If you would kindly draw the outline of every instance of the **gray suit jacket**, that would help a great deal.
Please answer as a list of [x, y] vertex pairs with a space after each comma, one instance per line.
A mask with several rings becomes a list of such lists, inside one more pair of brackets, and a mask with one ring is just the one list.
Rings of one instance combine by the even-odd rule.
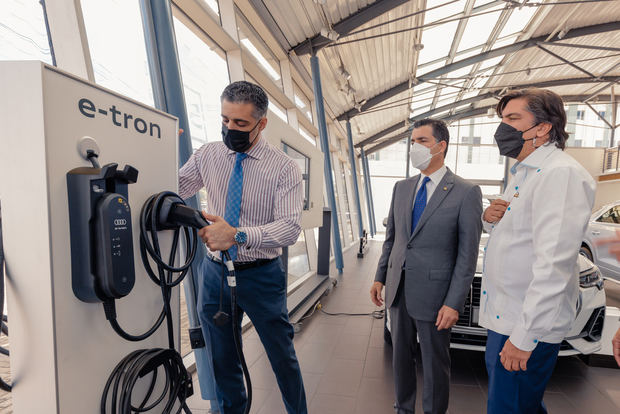
[[482, 225], [482, 208], [481, 191], [479, 187], [457, 176], [448, 170], [430, 198], [415, 230], [411, 235], [412, 212], [416, 188], [420, 175], [395, 183], [386, 229], [386, 237], [374, 280], [384, 283], [386, 308], [392, 306], [400, 284], [404, 282], [403, 291], [408, 312], [412, 318], [427, 321], [435, 321], [440, 307], [446, 305], [461, 312], [476, 269]]

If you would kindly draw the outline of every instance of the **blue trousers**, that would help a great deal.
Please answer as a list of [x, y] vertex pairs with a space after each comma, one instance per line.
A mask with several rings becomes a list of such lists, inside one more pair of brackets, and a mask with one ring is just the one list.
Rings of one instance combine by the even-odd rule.
[[[286, 302], [286, 278], [281, 261], [278, 259], [265, 265], [236, 272], [237, 282], [237, 311], [239, 324], [239, 335], [241, 335], [241, 321], [245, 311], [252, 322], [265, 349], [278, 383], [286, 409], [289, 414], [307, 414], [306, 399], [301, 372], [293, 344], [294, 330], [288, 319], [288, 312]], [[199, 317], [204, 335], [210, 337], [217, 396], [221, 414], [243, 414], [247, 396], [240, 361], [236, 355], [231, 323], [221, 326], [214, 325], [213, 316], [219, 311], [220, 295], [220, 283], [222, 275], [222, 265], [205, 258], [201, 266], [202, 282], [199, 289], [198, 308]], [[223, 299], [223, 310], [231, 316], [230, 288], [225, 284]]]
[[546, 386], [553, 372], [561, 344], [554, 344], [539, 342], [529, 358], [526, 371], [509, 372], [502, 366], [499, 354], [508, 338], [509, 337], [489, 330], [486, 348], [485, 360], [489, 379], [489, 393], [487, 409], [487, 414], [546, 414], [547, 410], [542, 400]]

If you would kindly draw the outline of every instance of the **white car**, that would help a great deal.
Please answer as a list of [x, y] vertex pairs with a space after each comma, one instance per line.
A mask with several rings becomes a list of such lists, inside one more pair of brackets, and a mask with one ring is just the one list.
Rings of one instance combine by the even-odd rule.
[[594, 244], [595, 239], [615, 237], [616, 230], [620, 230], [620, 200], [609, 204], [596, 211], [591, 217], [580, 251], [584, 255], [598, 266], [602, 273], [604, 278], [614, 280], [620, 283], [620, 263], [609, 253], [607, 244], [599, 247]]
[[[579, 281], [580, 288], [578, 300], [576, 304], [577, 312], [575, 320], [569, 333], [561, 344], [559, 356], [582, 354], [586, 355], [591, 354], [601, 349], [601, 339], [605, 317], [606, 298], [601, 274], [597, 266], [582, 255], [578, 255]], [[486, 329], [478, 325], [483, 250], [488, 235], [484, 234], [482, 240], [477, 269], [471, 288], [465, 303], [465, 308], [456, 325], [452, 328], [451, 343], [451, 348], [485, 351], [487, 335]]]
[[[576, 304], [577, 314], [571, 330], [561, 344], [559, 356], [563, 356], [580, 354], [588, 355], [601, 350], [601, 339], [605, 317], [606, 298], [601, 273], [596, 265], [581, 254], [577, 258], [579, 270], [579, 282], [580, 288], [578, 300]], [[451, 340], [451, 347], [454, 348], [481, 351], [485, 351], [488, 330], [478, 325], [482, 271], [483, 250], [489, 235], [483, 234], [480, 247], [480, 252], [476, 272], [469, 292], [465, 302], [464, 310], [461, 314], [457, 323], [452, 329]], [[384, 335], [386, 342], [391, 343], [388, 319], [388, 312], [386, 312], [386, 323]]]

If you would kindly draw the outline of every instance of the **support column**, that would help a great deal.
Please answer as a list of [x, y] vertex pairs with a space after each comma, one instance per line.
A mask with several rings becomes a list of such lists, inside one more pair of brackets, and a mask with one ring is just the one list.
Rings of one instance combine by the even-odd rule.
[[368, 188], [370, 199], [370, 205], [372, 213], [371, 221], [373, 228], [373, 237], [377, 232], [376, 219], [375, 215], [374, 204], [374, 200], [372, 191], [371, 180], [370, 170], [369, 166], [368, 157], [366, 156], [364, 160], [366, 166], [366, 170], [368, 173]]
[[237, 27], [234, 0], [218, 0], [218, 4], [219, 8], [222, 27], [235, 41], [239, 47], [233, 50], [226, 50], [226, 57], [230, 80], [232, 82], [241, 81], [245, 80], [245, 75], [242, 60], [242, 54]]
[[374, 218], [374, 214], [373, 210], [370, 183], [370, 179], [368, 167], [366, 154], [363, 148], [361, 150], [361, 160], [364, 176], [364, 181], [366, 198], [368, 213], [368, 219], [371, 236], [375, 236]]
[[611, 117], [611, 123], [612, 125], [610, 139], [610, 148], [615, 146], [615, 131], [618, 126], [617, 123], [617, 117], [618, 103], [616, 99], [614, 85], [611, 88], [611, 108], [612, 112]]
[[[174, 31], [172, 11], [169, 1], [155, 0], [140, 0], [149, 65], [152, 79], [156, 105], [159, 109], [176, 116], [179, 120], [179, 128], [183, 131], [179, 136], [179, 168], [189, 159], [193, 152], [192, 147], [190, 129], [185, 103], [183, 85]], [[206, 254], [205, 245], [199, 242], [195, 259], [183, 283], [188, 311], [188, 316], [190, 328], [200, 327], [196, 306], [198, 286], [199, 265]], [[215, 385], [209, 339], [204, 337], [207, 347], [193, 349], [200, 384], [202, 399], [216, 400]], [[199, 209], [198, 196], [193, 196], [185, 201], [192, 208]]]
[[50, 45], [53, 45], [53, 51], [54, 65], [75, 75], [93, 82], [95, 81], [91, 57], [82, 12], [81, 4], [80, 0], [67, 0], [63, 1], [50, 1], [43, 3], [44, 8], [49, 26]]
[[409, 178], [410, 176], [410, 161], [411, 141], [411, 135], [410, 135], [407, 140], [406, 160], [406, 178]]
[[313, 85], [317, 116], [317, 120], [321, 145], [324, 155], [324, 174], [327, 192], [328, 204], [332, 212], [331, 217], [333, 230], [332, 234], [334, 255], [336, 264], [339, 274], [342, 274], [343, 266], [342, 248], [338, 220], [337, 207], [335, 198], [330, 149], [323, 99], [322, 89], [320, 75], [320, 69], [318, 57], [313, 53], [310, 60], [311, 64]]
[[350, 120], [347, 120], [346, 126], [347, 128], [348, 145], [349, 153], [349, 157], [351, 165], [352, 178], [354, 189], [354, 193], [356, 204], [356, 209], [358, 220], [358, 225], [359, 237], [362, 238], [363, 236], [363, 228], [361, 208], [360, 198], [358, 185], [357, 178], [357, 170], [356, 165], [355, 152], [353, 144], [352, 133]]

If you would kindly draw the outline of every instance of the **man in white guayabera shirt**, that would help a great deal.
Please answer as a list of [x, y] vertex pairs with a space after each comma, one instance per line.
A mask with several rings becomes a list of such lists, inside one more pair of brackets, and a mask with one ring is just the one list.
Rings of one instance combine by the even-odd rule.
[[586, 170], [563, 151], [568, 135], [565, 130], [566, 116], [561, 98], [553, 92], [539, 89], [527, 89], [508, 93], [497, 104], [497, 113], [503, 119], [494, 136], [501, 153], [518, 161], [512, 168], [509, 183], [501, 199], [494, 200], [483, 214], [483, 224], [490, 236], [485, 250], [479, 323], [488, 329], [486, 364], [489, 377], [488, 414], [519, 414], [548, 413], [542, 401], [545, 388], [557, 360], [560, 344], [567, 333], [575, 316], [578, 291], [577, 255], [592, 210], [595, 194], [595, 182]]

